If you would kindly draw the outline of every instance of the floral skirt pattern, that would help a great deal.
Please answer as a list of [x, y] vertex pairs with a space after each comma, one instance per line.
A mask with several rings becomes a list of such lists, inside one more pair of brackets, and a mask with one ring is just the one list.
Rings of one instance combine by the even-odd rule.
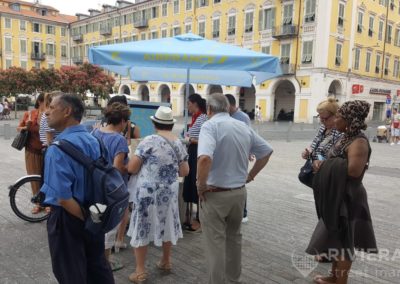
[[130, 193], [134, 195], [133, 202], [134, 206], [130, 222], [130, 226], [127, 234], [131, 237], [131, 246], [136, 247], [145, 246], [152, 242], [157, 246], [161, 246], [163, 242], [172, 242], [175, 246], [178, 239], [183, 237], [182, 232], [179, 215], [178, 198], [179, 186], [179, 182], [176, 181], [170, 185], [162, 184], [153, 184], [146, 187], [140, 187], [134, 192]]

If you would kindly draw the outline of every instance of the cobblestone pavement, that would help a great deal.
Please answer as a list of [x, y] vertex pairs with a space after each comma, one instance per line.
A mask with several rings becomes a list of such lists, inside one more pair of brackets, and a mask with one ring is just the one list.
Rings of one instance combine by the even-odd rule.
[[[307, 262], [303, 253], [317, 221], [311, 191], [297, 181], [297, 173], [303, 162], [300, 158], [300, 152], [309, 143], [305, 140], [292, 139], [288, 144], [285, 138], [274, 137], [271, 142], [275, 151], [268, 165], [253, 182], [248, 185], [248, 199], [249, 223], [242, 225], [243, 237], [243, 283], [311, 283], [314, 274], [327, 272], [330, 267], [326, 264], [316, 265], [313, 261]], [[369, 197], [369, 202], [378, 245], [382, 252], [380, 256], [366, 256], [359, 254], [354, 264], [349, 283], [400, 283], [400, 225], [398, 218], [400, 211], [398, 204], [400, 197], [400, 167], [398, 161], [400, 157], [400, 145], [392, 146], [385, 144], [372, 143], [373, 152], [370, 169], [366, 173], [364, 181]], [[52, 274], [48, 249], [45, 223], [33, 224], [25, 222], [16, 217], [10, 209], [7, 186], [25, 173], [23, 154], [10, 147], [11, 140], [6, 140], [0, 137], [0, 157], [4, 157], [0, 167], [0, 283], [56, 283]], [[185, 233], [183, 238], [173, 250], [173, 272], [167, 276], [157, 272], [155, 265], [161, 255], [161, 249], [150, 246], [147, 267], [152, 276], [147, 283], [206, 283], [205, 262], [200, 233]], [[127, 277], [134, 269], [134, 259], [131, 249], [120, 251], [116, 256], [126, 267], [115, 273], [116, 283], [129, 283]], [[260, 127], [259, 132], [268, 138], [273, 137], [273, 131]], [[307, 126], [310, 133], [301, 138], [311, 139], [314, 130], [311, 126]], [[273, 124], [266, 124], [264, 128], [273, 127]]]

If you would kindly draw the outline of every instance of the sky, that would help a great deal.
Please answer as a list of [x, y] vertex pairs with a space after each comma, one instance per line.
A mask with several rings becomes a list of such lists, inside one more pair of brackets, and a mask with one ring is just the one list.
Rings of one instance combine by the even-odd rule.
[[[96, 9], [101, 10], [101, 6], [104, 4], [115, 5], [116, 0], [40, 0], [40, 4], [51, 6], [55, 8], [61, 12], [59, 13], [70, 15], [74, 15], [77, 13], [81, 13], [88, 14], [88, 9], [93, 8], [91, 9]], [[28, 1], [33, 2], [33, 0]], [[133, 2], [132, 0], [128, 2]]]

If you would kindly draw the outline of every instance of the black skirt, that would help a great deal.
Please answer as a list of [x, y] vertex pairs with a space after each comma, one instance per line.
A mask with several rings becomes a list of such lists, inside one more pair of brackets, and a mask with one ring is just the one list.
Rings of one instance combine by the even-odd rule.
[[189, 167], [190, 168], [188, 176], [185, 177], [183, 187], [183, 198], [185, 202], [197, 203], [198, 202], [198, 198], [196, 182], [197, 166], [197, 153], [198, 145], [196, 144], [190, 144], [188, 148], [188, 153], [189, 157], [188, 161]]

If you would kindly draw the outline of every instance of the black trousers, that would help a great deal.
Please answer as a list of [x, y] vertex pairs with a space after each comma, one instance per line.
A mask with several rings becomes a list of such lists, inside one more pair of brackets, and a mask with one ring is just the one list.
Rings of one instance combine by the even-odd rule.
[[105, 257], [104, 234], [94, 235], [84, 230], [84, 222], [69, 213], [61, 207], [53, 206], [47, 223], [48, 238], [53, 271], [58, 282], [62, 284], [95, 283], [114, 284], [114, 278], [109, 264]]

